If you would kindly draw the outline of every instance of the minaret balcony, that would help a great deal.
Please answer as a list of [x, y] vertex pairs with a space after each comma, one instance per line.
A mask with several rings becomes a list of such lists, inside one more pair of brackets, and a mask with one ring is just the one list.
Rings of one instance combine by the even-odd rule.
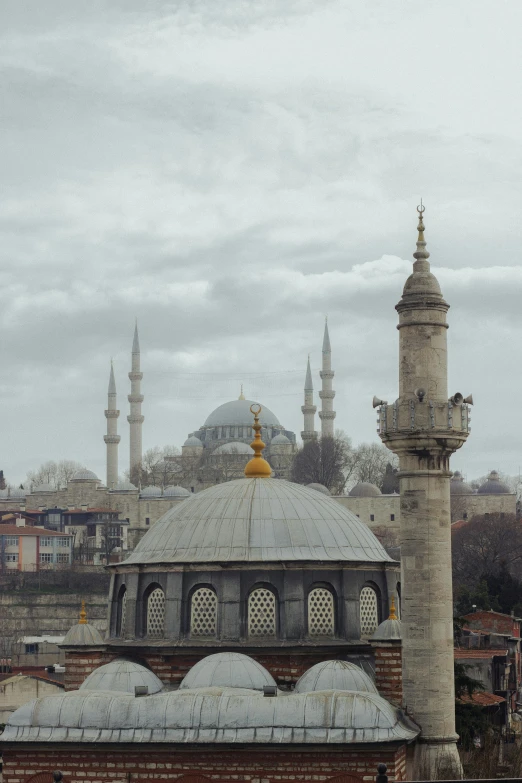
[[109, 410], [105, 410], [105, 416], [107, 419], [112, 418], [118, 418], [120, 414], [120, 410], [111, 409]]
[[139, 371], [132, 371], [128, 373], [128, 376], [131, 381], [135, 381], [142, 380], [143, 378], [143, 373]]
[[314, 405], [302, 405], [301, 408], [302, 413], [306, 415], [307, 414], [315, 414], [318, 408]]
[[142, 403], [144, 400], [144, 395], [138, 394], [129, 394], [128, 397], [128, 401], [131, 403]]
[[321, 379], [333, 379], [333, 378], [335, 374], [333, 370], [321, 370], [319, 374]]
[[127, 421], [132, 424], [135, 423], [142, 424], [144, 421], [144, 416], [142, 415], [130, 415], [128, 416], [127, 417]]
[[321, 420], [332, 420], [336, 418], [336, 412], [332, 411], [320, 411], [319, 414], [318, 414]]
[[390, 405], [386, 403], [381, 404], [378, 409], [377, 432], [382, 436], [396, 432], [407, 433], [453, 431], [468, 434], [470, 430], [470, 406], [465, 403], [455, 403], [451, 398], [447, 402], [413, 398], [408, 399], [401, 399]]
[[319, 395], [320, 399], [333, 399], [335, 396], [336, 392], [332, 390], [321, 390], [320, 392], [319, 390]]
[[118, 435], [105, 435], [104, 438], [104, 442], [107, 444], [119, 444], [121, 437]]

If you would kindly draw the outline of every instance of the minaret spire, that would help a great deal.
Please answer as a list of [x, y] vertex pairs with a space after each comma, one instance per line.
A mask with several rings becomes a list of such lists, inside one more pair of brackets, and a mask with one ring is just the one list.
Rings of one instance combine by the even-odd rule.
[[333, 410], [333, 400], [335, 396], [335, 392], [332, 388], [332, 380], [334, 376], [334, 372], [331, 368], [331, 348], [328, 327], [328, 322], [326, 317], [322, 351], [322, 368], [320, 375], [322, 382], [322, 388], [319, 394], [322, 403], [322, 407], [319, 416], [321, 420], [321, 437], [334, 437], [334, 421], [336, 414]]
[[117, 422], [120, 412], [117, 408], [117, 397], [113, 363], [111, 358], [110, 373], [108, 391], [108, 405], [105, 411], [105, 416], [107, 420], [107, 432], [104, 437], [104, 441], [106, 445], [106, 481], [108, 489], [113, 489], [117, 486], [118, 480], [118, 445], [120, 441], [120, 437], [117, 431]]
[[306, 374], [304, 390], [304, 404], [301, 408], [304, 418], [304, 429], [301, 435], [303, 443], [317, 438], [317, 433], [314, 427], [314, 418], [316, 410], [316, 407], [313, 403], [313, 386], [310, 363], [310, 354], [308, 358]]
[[140, 367], [140, 350], [137, 320], [136, 321], [132, 349], [132, 363], [129, 378], [131, 382], [131, 392], [128, 396], [128, 400], [130, 404], [130, 414], [127, 418], [130, 425], [130, 480], [138, 486], [141, 476], [140, 476], [142, 460], [142, 426], [144, 418], [141, 412], [141, 405], [144, 398], [141, 392], [141, 381], [143, 377]]

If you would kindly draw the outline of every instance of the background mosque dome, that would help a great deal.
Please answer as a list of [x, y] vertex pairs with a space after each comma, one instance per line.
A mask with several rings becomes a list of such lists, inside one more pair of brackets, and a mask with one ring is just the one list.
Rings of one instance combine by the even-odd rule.
[[147, 486], [142, 489], [140, 493], [140, 497], [159, 497], [162, 495], [162, 491], [161, 487], [155, 486]]
[[125, 480], [121, 482], [115, 487], [116, 491], [126, 491], [137, 490], [137, 487], [129, 481]]
[[263, 686], [276, 686], [276, 682], [266, 669], [258, 662], [246, 655], [235, 652], [223, 652], [208, 656], [196, 663], [189, 671], [180, 685], [180, 689], [185, 689], [215, 687], [230, 687], [263, 690]]
[[[253, 420], [250, 406], [258, 403], [251, 400], [238, 399], [225, 403], [214, 410], [208, 417], [205, 422], [204, 427], [222, 426], [233, 425], [247, 426], [251, 427]], [[260, 423], [264, 426], [281, 426], [274, 413], [263, 405], [260, 415]]]
[[301, 693], [315, 691], [337, 690], [373, 693], [378, 694], [377, 689], [369, 676], [358, 666], [350, 662], [337, 660], [330, 660], [321, 662], [313, 666], [300, 677], [296, 684], [294, 692]]
[[45, 482], [35, 487], [32, 490], [33, 493], [51, 492], [55, 492], [55, 488], [49, 483]]
[[99, 479], [94, 472], [87, 469], [80, 469], [72, 476], [71, 481], [99, 481]]
[[133, 661], [122, 659], [117, 659], [94, 670], [80, 686], [79, 691], [86, 691], [122, 692], [134, 695], [136, 686], [147, 686], [149, 695], [163, 690], [163, 683], [155, 674], [144, 666]]
[[175, 485], [166, 487], [163, 493], [164, 497], [185, 497], [192, 496], [192, 493], [188, 490], [181, 486]]
[[70, 628], [63, 640], [62, 645], [67, 646], [99, 645], [104, 643], [101, 635], [95, 627], [86, 622], [84, 623], [77, 623]]
[[382, 641], [399, 640], [402, 638], [401, 631], [401, 620], [389, 618], [380, 624], [371, 638], [372, 641]]
[[275, 445], [291, 445], [291, 443], [290, 439], [286, 436], [281, 433], [272, 438], [271, 442], [270, 442], [272, 446]]
[[183, 445], [186, 446], [199, 447], [203, 447], [203, 445], [201, 441], [198, 437], [194, 436], [189, 436], [185, 441]]
[[165, 513], [144, 536], [129, 557], [120, 566], [154, 563], [323, 561], [393, 562], [371, 531], [355, 515], [332, 498], [304, 486], [277, 479], [261, 478], [245, 478], [219, 484], [197, 494], [190, 503], [178, 504]]
[[240, 454], [247, 455], [250, 457], [252, 457], [254, 453], [252, 449], [249, 445], [242, 442], [235, 441], [225, 443], [218, 447], [214, 450], [213, 454]]
[[455, 471], [452, 478], [450, 482], [450, 495], [464, 495], [473, 494], [473, 489], [469, 484], [465, 482], [462, 475], [459, 471]]
[[354, 497], [376, 497], [381, 495], [380, 489], [375, 485], [371, 483], [367, 482], [360, 482], [353, 487], [349, 492], [349, 496]]
[[21, 488], [10, 488], [9, 491], [9, 497], [12, 498], [25, 498], [26, 496], [26, 490]]
[[497, 471], [491, 471], [486, 481], [479, 487], [478, 492], [480, 494], [509, 494], [512, 492], [507, 485], [501, 481]]
[[315, 490], [324, 494], [328, 496], [331, 496], [331, 494], [327, 487], [322, 484], [313, 482], [306, 485], [309, 488]]

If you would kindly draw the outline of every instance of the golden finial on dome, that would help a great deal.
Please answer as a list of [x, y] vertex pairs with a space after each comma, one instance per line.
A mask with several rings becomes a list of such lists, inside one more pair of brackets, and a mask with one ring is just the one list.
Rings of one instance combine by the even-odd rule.
[[81, 608], [80, 615], [79, 624], [88, 624], [86, 611], [85, 610], [85, 600], [82, 599], [81, 604]]
[[250, 406], [250, 410], [254, 416], [253, 430], [255, 431], [254, 440], [250, 445], [255, 453], [245, 467], [244, 473], [247, 478], [269, 478], [272, 473], [271, 465], [261, 456], [262, 452], [265, 447], [265, 443], [261, 439], [260, 431], [262, 427], [259, 423], [259, 415], [262, 409], [260, 405], [255, 403]]
[[240, 394], [238, 398], [240, 400], [245, 400], [245, 397], [243, 391], [243, 384], [241, 384], [241, 389]]
[[392, 594], [390, 600], [390, 609], [389, 620], [397, 620], [398, 618], [396, 612], [395, 598], [394, 594]]

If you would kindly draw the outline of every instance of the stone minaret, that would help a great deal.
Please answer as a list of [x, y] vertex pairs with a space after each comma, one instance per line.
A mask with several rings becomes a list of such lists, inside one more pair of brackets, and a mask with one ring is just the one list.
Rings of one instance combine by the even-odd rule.
[[400, 350], [399, 369], [400, 385], [398, 401], [391, 405], [375, 399], [373, 404], [379, 407], [379, 433], [385, 445], [399, 457], [400, 468], [401, 524], [403, 675], [404, 707], [423, 730], [415, 748], [412, 778], [428, 780], [461, 777], [462, 771], [456, 747], [453, 661], [452, 580], [450, 512], [450, 456], [465, 443], [469, 429], [469, 407], [459, 393], [448, 399], [447, 380], [447, 329], [446, 316], [449, 306], [444, 300], [437, 280], [431, 272], [424, 238], [423, 205], [419, 207], [418, 239], [413, 272], [406, 282], [401, 300], [398, 304]]
[[317, 438], [317, 433], [315, 430], [315, 426], [314, 417], [317, 409], [313, 402], [313, 385], [310, 364], [310, 358], [308, 357], [307, 369], [306, 374], [304, 390], [304, 404], [301, 408], [304, 418], [304, 429], [301, 433], [303, 443]]
[[106, 444], [106, 481], [108, 489], [113, 489], [117, 486], [118, 480], [118, 445], [120, 441], [120, 437], [117, 432], [117, 422], [120, 412], [117, 408], [117, 399], [115, 379], [112, 360], [111, 365], [108, 392], [108, 406], [104, 413], [107, 420], [107, 434], [103, 437]]
[[127, 418], [130, 425], [130, 480], [135, 482], [139, 480], [139, 476], [135, 474], [141, 470], [142, 456], [142, 425], [145, 417], [141, 414], [141, 405], [144, 398], [141, 392], [141, 382], [143, 375], [140, 369], [140, 351], [137, 322], [136, 322], [132, 350], [132, 368], [128, 378], [131, 380], [131, 393], [127, 396], [130, 403], [130, 414]]
[[319, 414], [321, 421], [321, 437], [334, 437], [334, 421], [336, 414], [333, 410], [333, 400], [335, 396], [335, 392], [332, 388], [332, 381], [334, 374], [331, 368], [331, 349], [327, 321], [326, 319], [322, 351], [322, 368], [320, 375], [322, 382], [322, 388], [319, 394], [322, 404], [322, 408]]

